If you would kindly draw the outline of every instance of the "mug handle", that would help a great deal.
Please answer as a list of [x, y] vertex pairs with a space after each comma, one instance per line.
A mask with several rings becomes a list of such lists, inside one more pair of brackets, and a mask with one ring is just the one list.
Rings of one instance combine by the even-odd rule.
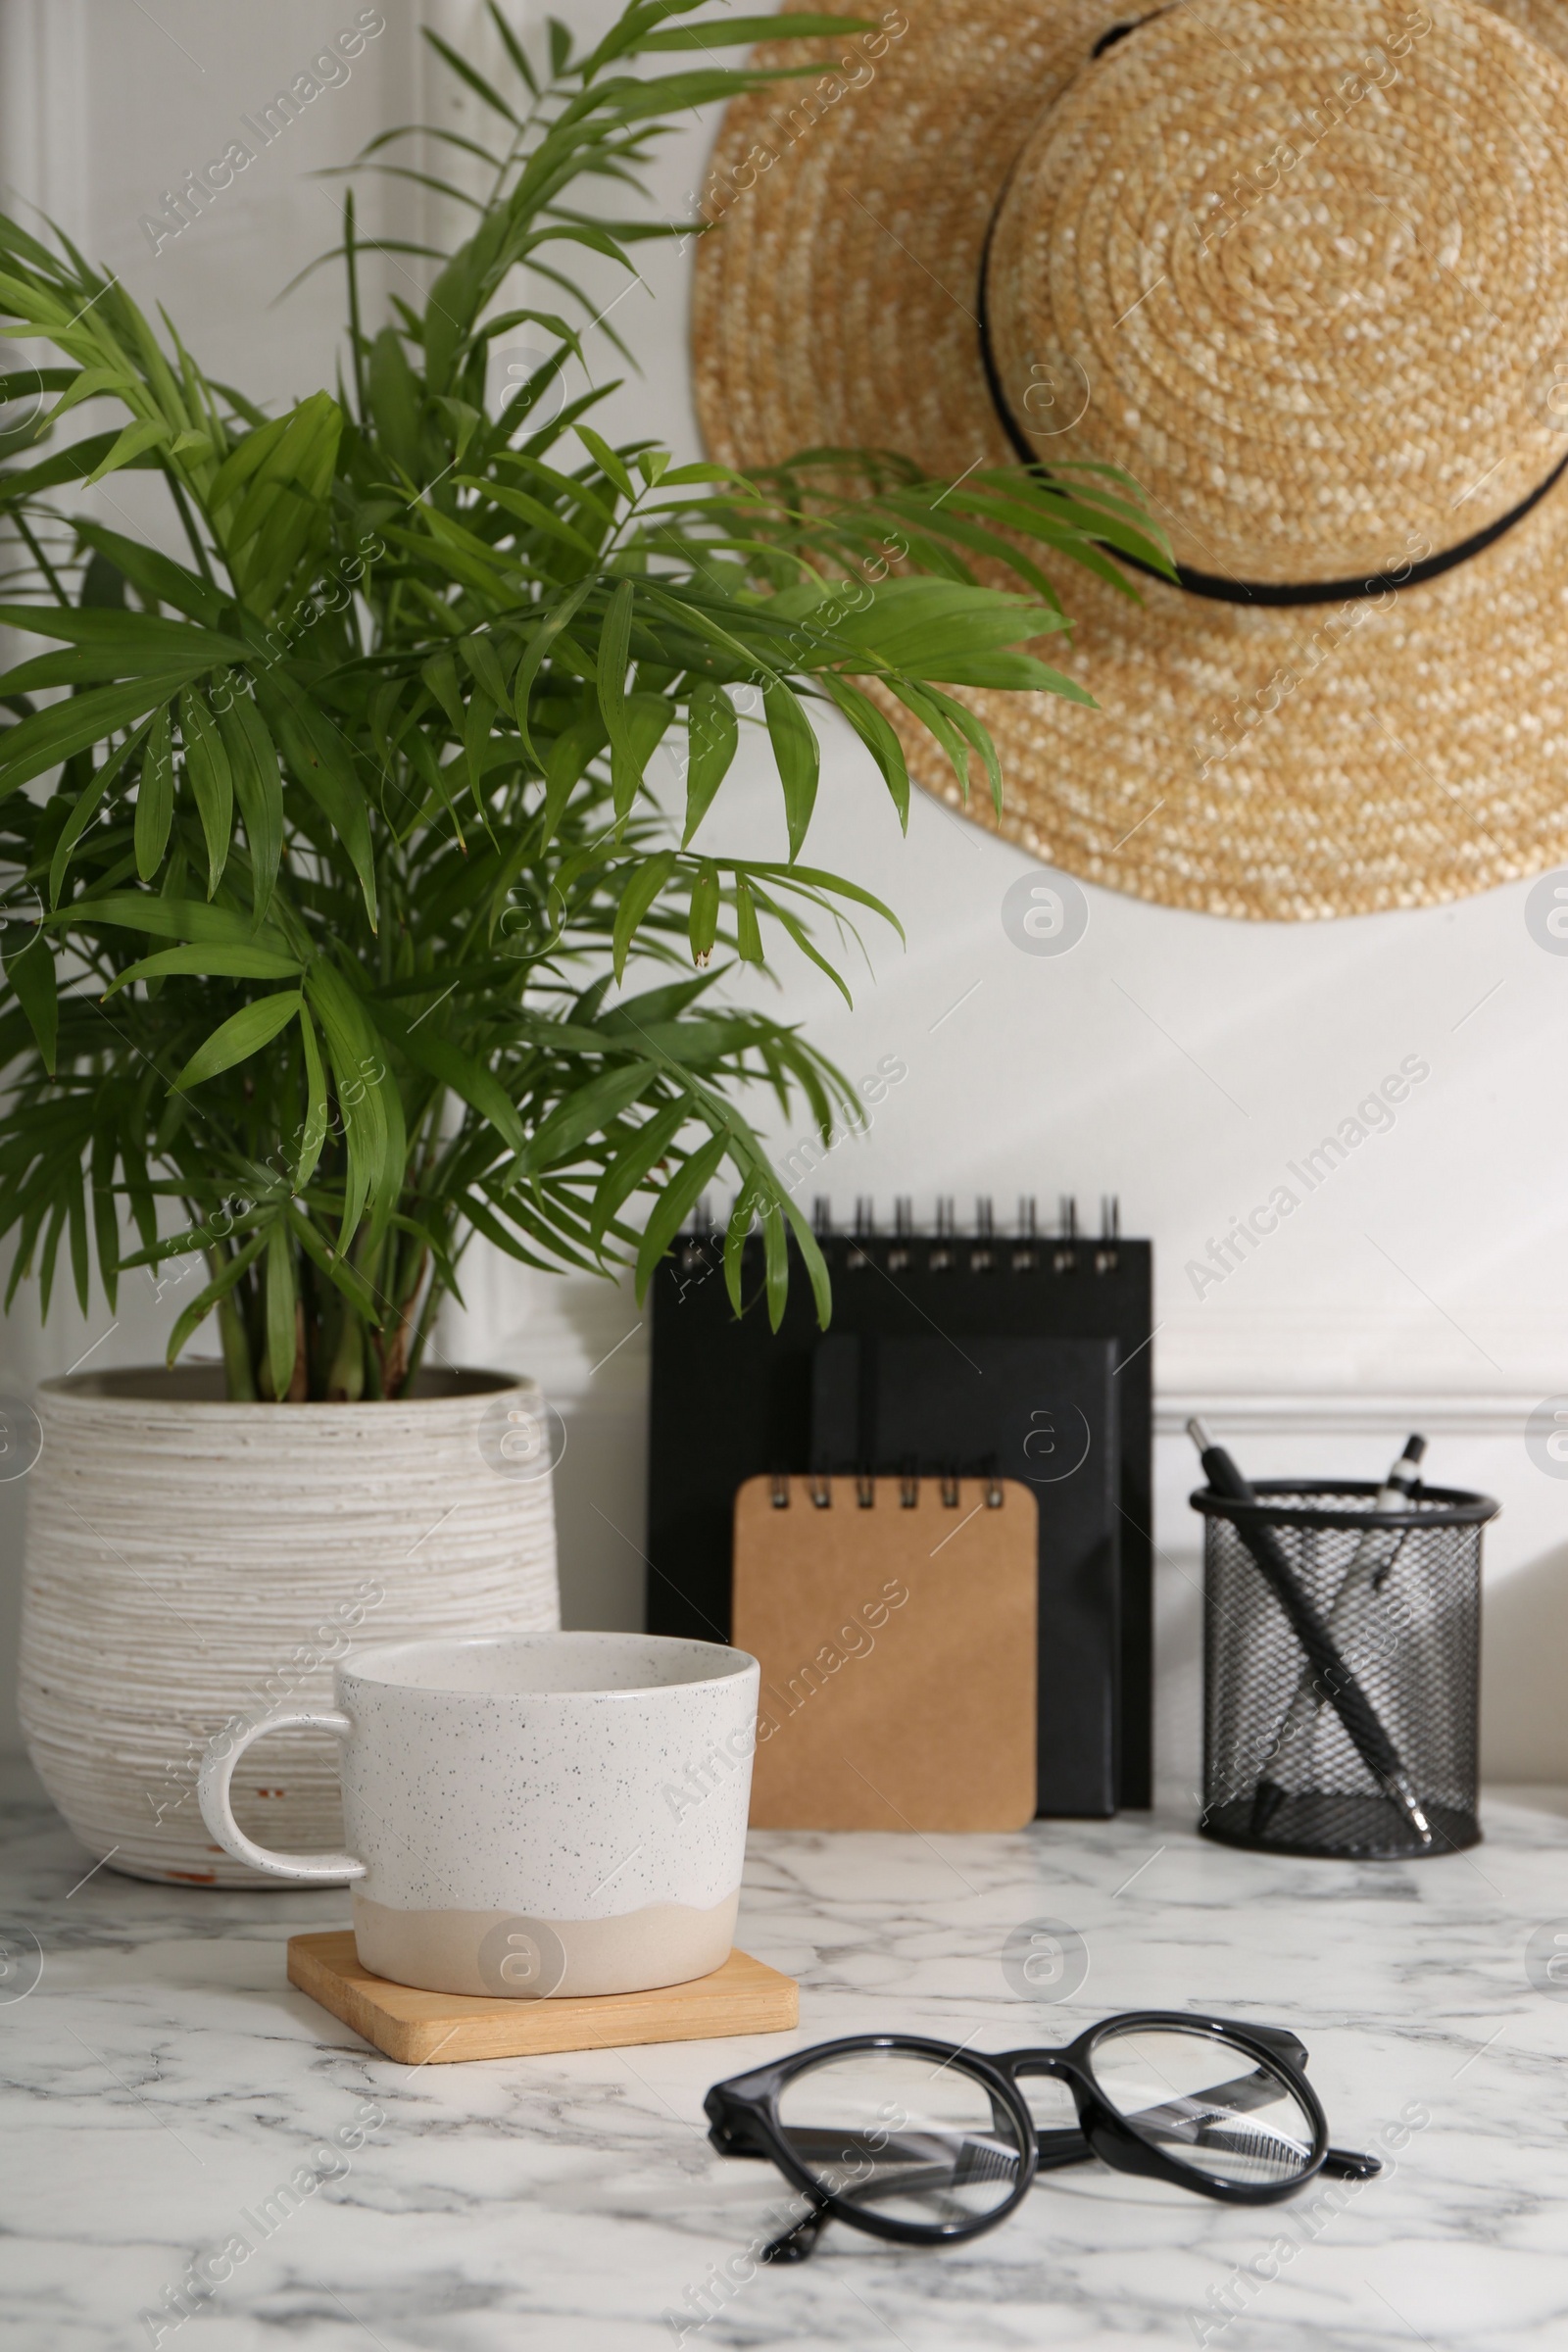
[[214, 1736], [205, 1753], [198, 1780], [198, 1801], [203, 1820], [213, 1837], [231, 1856], [270, 1876], [301, 1884], [359, 1880], [368, 1874], [368, 1864], [347, 1853], [277, 1853], [259, 1845], [238, 1827], [231, 1809], [230, 1785], [236, 1763], [255, 1740], [280, 1728], [311, 1727], [331, 1731], [341, 1739], [352, 1734], [351, 1718], [339, 1710], [317, 1706], [284, 1704], [231, 1736], [226, 1728]]

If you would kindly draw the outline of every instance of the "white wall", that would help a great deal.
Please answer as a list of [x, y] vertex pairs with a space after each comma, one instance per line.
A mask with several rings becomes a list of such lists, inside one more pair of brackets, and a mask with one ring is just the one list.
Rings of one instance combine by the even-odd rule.
[[[1303, 927], [1227, 924], [1092, 891], [1088, 935], [1060, 959], [1022, 955], [1002, 930], [1000, 903], [1028, 860], [922, 798], [903, 842], [880, 786], [851, 746], [828, 745], [812, 859], [848, 871], [896, 905], [910, 944], [871, 936], [851, 1012], [804, 966], [784, 966], [788, 1007], [854, 1076], [893, 1052], [909, 1064], [863, 1143], [843, 1146], [819, 1183], [847, 1215], [856, 1198], [990, 1194], [1006, 1216], [1018, 1195], [1120, 1196], [1124, 1230], [1154, 1236], [1158, 1283], [1160, 1766], [1176, 1778], [1196, 1769], [1198, 1566], [1184, 1413], [1200, 1402], [1256, 1474], [1378, 1470], [1412, 1426], [1432, 1434], [1431, 1477], [1494, 1493], [1505, 1513], [1489, 1535], [1484, 1751], [1494, 1775], [1568, 1779], [1568, 1715], [1559, 1698], [1568, 1651], [1568, 1488], [1528, 1456], [1523, 1424], [1537, 1402], [1568, 1389], [1568, 1242], [1560, 1173], [1568, 1156], [1568, 961], [1536, 946], [1522, 919], [1527, 885], [1426, 912]], [[327, 380], [337, 288], [318, 282], [277, 313], [264, 302], [333, 226], [325, 199], [304, 169], [345, 156], [376, 122], [414, 111], [413, 9], [383, 0], [391, 26], [348, 88], [327, 94], [264, 162], [270, 174], [150, 265], [135, 252], [135, 216], [154, 193], [355, 8], [277, 0], [266, 11], [160, 0], [161, 34], [131, 0], [91, 0], [80, 201], [95, 249], [195, 322], [202, 357], [281, 393]], [[581, 1281], [549, 1281], [469, 1259], [471, 1310], [442, 1334], [447, 1351], [534, 1370], [564, 1407], [571, 1433], [560, 1482], [566, 1609], [575, 1623], [628, 1623], [640, 1608], [646, 1336], [628, 1293]], [[660, 432], [683, 455], [696, 451], [685, 361], [686, 255], [651, 247], [615, 319], [644, 360], [646, 376], [613, 397], [612, 433]], [[1372, 1135], [1246, 1263], [1198, 1297], [1184, 1269], [1409, 1055], [1428, 1064], [1390, 1130]], [[712, 844], [782, 845], [782, 823], [766, 776], [749, 775], [713, 823]], [[65, 1367], [87, 1342], [69, 1315], [39, 1344], [19, 1304], [7, 1340], [14, 1373]], [[671, 209], [698, 183], [708, 128], [695, 123], [662, 152], [657, 183]], [[144, 1323], [116, 1333], [95, 1361], [149, 1356], [156, 1344]], [[473, 56], [484, 53], [477, 7], [452, 0], [442, 17]], [[75, 7], [49, 0], [51, 39]], [[6, 0], [0, 24], [31, 16], [21, 0]]]

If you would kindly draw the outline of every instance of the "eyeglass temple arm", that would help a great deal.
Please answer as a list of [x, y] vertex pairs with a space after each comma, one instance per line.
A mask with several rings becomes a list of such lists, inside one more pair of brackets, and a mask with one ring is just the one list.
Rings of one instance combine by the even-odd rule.
[[794, 2264], [808, 2259], [829, 2217], [824, 2205], [814, 2204], [799, 2220], [779, 2233], [761, 2250], [759, 2259], [763, 2265]]
[[[1038, 2170], [1058, 2169], [1093, 2160], [1094, 2152], [1082, 2132], [1072, 2128], [1059, 2128], [1038, 2132]], [[1360, 2180], [1374, 2179], [1383, 2171], [1381, 2160], [1370, 2154], [1332, 2146], [1326, 2151], [1322, 2169], [1330, 2178]]]
[[[763, 2264], [794, 2264], [809, 2258], [822, 2229], [830, 2217], [824, 2202], [813, 2202], [812, 2207], [771, 2240], [762, 2250], [759, 2258]], [[928, 2157], [906, 2166], [901, 2177], [845, 2184], [836, 2193], [843, 2203], [865, 2201], [919, 2181], [922, 2176], [940, 2168]], [[844, 2135], [836, 2132], [823, 2135], [836, 2144]]]
[[[1053, 2128], [1037, 2132], [1040, 2169], [1057, 2168], [1092, 2159], [1093, 2153], [1081, 2131], [1075, 2128]], [[1258, 2071], [1218, 2086], [1211, 2095], [1237, 2107], [1259, 2104], [1274, 2095], [1270, 2078]], [[1280, 2030], [1270, 2030], [1263, 2037], [1278, 2045], [1295, 2039]], [[1135, 2124], [1158, 2117], [1161, 2111], [1155, 2107], [1127, 2119]], [[1026, 2053], [1008, 2054], [1021, 2058]]]

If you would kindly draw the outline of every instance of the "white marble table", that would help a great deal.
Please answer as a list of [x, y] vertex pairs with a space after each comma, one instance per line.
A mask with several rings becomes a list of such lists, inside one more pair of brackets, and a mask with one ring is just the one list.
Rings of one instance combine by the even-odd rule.
[[[1366, 2145], [1406, 2110], [1427, 2114], [1386, 2178], [1315, 2211], [1303, 2200], [1248, 2216], [1093, 2167], [1044, 2180], [1012, 2221], [964, 2251], [902, 2251], [831, 2227], [809, 2265], [759, 2271], [751, 2257], [783, 2187], [768, 2172], [712, 2156], [699, 2117], [708, 2083], [789, 2042], [777, 2037], [405, 2071], [285, 1984], [285, 1936], [347, 1923], [342, 1893], [174, 1891], [96, 1872], [24, 1779], [4, 1810], [0, 1918], [0, 2328], [3, 2352], [108, 2352], [159, 2342], [189, 2352], [363, 2352], [367, 2342], [443, 2352], [653, 2352], [654, 2347], [942, 2348], [1222, 2346], [1223, 2352], [1462, 2345], [1465, 2352], [1568, 2345], [1568, 1997], [1532, 1984], [1525, 1947], [1545, 1924], [1568, 1926], [1568, 1798], [1538, 1790], [1490, 1797], [1487, 1843], [1470, 1856], [1380, 1868], [1263, 1859], [1199, 1841], [1183, 1809], [984, 1838], [763, 1834], [754, 1838], [741, 1923], [744, 1945], [802, 1980], [802, 2040], [894, 2026], [989, 2047], [1060, 2039], [1116, 2007], [1201, 2005], [1300, 2031], [1338, 2140]], [[1070, 1925], [1087, 1940], [1090, 1975], [1069, 2003], [1018, 1998], [1000, 1958], [1009, 1930], [1039, 1917]], [[257, 2248], [178, 2318], [166, 2292], [239, 2231]], [[266, 2202], [299, 2168], [318, 2185], [268, 2221]]]

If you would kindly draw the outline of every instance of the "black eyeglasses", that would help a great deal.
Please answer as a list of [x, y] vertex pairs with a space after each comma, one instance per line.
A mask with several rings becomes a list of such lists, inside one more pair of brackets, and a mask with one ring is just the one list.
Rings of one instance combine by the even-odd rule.
[[[884, 2034], [825, 2042], [711, 2087], [705, 2102], [711, 2144], [724, 2156], [768, 2158], [808, 2200], [809, 2211], [763, 2249], [764, 2263], [805, 2260], [831, 2216], [885, 2239], [923, 2245], [972, 2237], [998, 2225], [1019, 2204], [1039, 2172], [1099, 2158], [1119, 2171], [1151, 2177], [1232, 2204], [1267, 2204], [1289, 2196], [1321, 2171], [1341, 2179], [1370, 2180], [1382, 2169], [1377, 2157], [1330, 2147], [1324, 2111], [1304, 2076], [1307, 2050], [1290, 2032], [1179, 2013], [1134, 2012], [1105, 2019], [1061, 2049], [1024, 2048], [989, 2057], [938, 2040]], [[1063, 2117], [1075, 2109], [1076, 2124], [1041, 2124], [1019, 2083], [1039, 2078]]]

